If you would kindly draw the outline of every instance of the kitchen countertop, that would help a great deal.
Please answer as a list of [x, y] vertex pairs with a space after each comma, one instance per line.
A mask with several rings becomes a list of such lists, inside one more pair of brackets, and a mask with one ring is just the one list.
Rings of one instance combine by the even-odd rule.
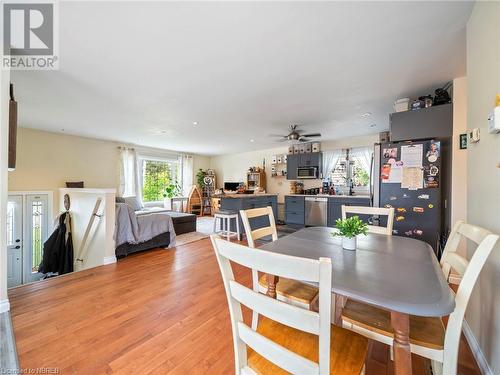
[[254, 198], [270, 196], [277, 196], [278, 194], [263, 193], [259, 193], [257, 194], [227, 194], [215, 195], [212, 197], [219, 198], [228, 198], [235, 199]]
[[316, 197], [321, 198], [319, 197], [328, 198], [361, 198], [370, 199], [370, 195], [355, 195], [351, 196], [345, 195], [335, 195], [319, 194], [315, 195], [305, 194], [285, 194], [285, 196], [289, 196], [312, 197]]

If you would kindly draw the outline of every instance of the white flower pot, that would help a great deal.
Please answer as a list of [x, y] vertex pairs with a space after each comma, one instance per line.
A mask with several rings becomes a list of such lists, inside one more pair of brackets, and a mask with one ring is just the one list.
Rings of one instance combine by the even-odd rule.
[[342, 247], [347, 250], [356, 250], [357, 240], [356, 242], [357, 238], [356, 236], [351, 238], [346, 237], [342, 236]]

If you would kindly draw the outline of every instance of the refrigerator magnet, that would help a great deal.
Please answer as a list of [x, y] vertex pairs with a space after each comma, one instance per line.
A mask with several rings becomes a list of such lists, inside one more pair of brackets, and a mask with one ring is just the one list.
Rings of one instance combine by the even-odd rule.
[[424, 212], [424, 208], [420, 207], [413, 207], [413, 211], [418, 213], [422, 213]]
[[422, 199], [427, 200], [429, 199], [429, 194], [422, 194], [418, 196], [418, 199]]
[[402, 207], [398, 207], [400, 208], [397, 208], [397, 212], [401, 213], [405, 213], [407, 211], [406, 208]]
[[396, 219], [397, 223], [398, 222], [405, 220], [405, 217], [403, 216], [397, 216]]
[[413, 235], [413, 231], [411, 230], [407, 231], [405, 233], [406, 236], [410, 236]]
[[388, 208], [393, 208], [393, 206], [389, 204], [387, 204], [383, 207]]
[[414, 235], [418, 235], [419, 236], [423, 235], [423, 231], [419, 229], [414, 229], [413, 232]]
[[384, 180], [388, 180], [390, 177], [391, 168], [391, 164], [387, 163], [383, 165], [381, 169], [381, 179]]
[[437, 167], [434, 165], [430, 165], [429, 171], [429, 175], [431, 176], [435, 176], [437, 175], [439, 171], [438, 167]]
[[392, 201], [397, 200], [397, 197], [396, 196], [392, 196], [388, 199]]
[[439, 157], [440, 151], [440, 142], [431, 142], [429, 148], [429, 149], [426, 154], [427, 160], [432, 163], [436, 162]]
[[428, 207], [430, 209], [431, 209], [435, 206], [433, 204], [429, 204]]

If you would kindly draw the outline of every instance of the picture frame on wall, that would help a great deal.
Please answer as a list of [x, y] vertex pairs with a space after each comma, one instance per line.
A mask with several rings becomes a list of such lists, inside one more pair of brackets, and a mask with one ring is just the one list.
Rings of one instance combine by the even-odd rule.
[[460, 143], [460, 149], [467, 149], [467, 134], [460, 134], [460, 139], [459, 137]]

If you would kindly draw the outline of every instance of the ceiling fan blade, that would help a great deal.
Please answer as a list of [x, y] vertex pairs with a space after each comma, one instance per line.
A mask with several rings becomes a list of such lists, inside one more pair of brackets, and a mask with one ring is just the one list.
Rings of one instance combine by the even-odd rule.
[[284, 138], [288, 137], [286, 135], [278, 134], [268, 134], [269, 137], [280, 137]]
[[321, 133], [313, 133], [309, 134], [304, 134], [300, 136], [302, 137], [321, 137]]

